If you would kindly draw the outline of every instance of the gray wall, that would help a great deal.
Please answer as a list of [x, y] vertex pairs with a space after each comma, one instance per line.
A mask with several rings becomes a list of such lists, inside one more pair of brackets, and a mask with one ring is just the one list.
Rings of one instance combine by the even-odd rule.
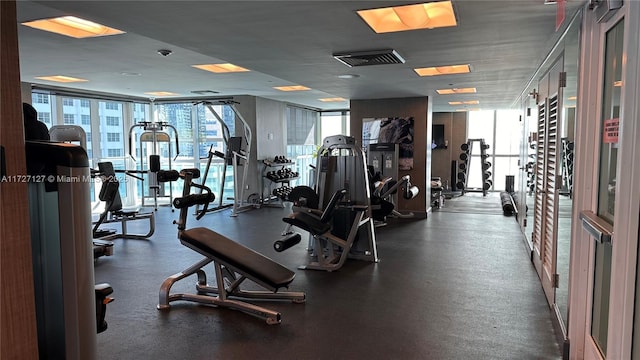
[[256, 98], [256, 102], [257, 122], [256, 126], [257, 130], [256, 138], [257, 142], [257, 156], [258, 160], [267, 159], [272, 159], [277, 155], [286, 155], [286, 119], [285, 115], [286, 111], [286, 103], [263, 98]]
[[350, 127], [351, 135], [355, 137], [358, 143], [362, 144], [362, 118], [409, 117], [414, 117], [414, 169], [407, 171], [401, 171], [399, 176], [410, 175], [412, 183], [420, 188], [420, 194], [414, 199], [407, 201], [400, 196], [398, 200], [397, 208], [401, 211], [411, 211], [421, 217], [425, 217], [430, 208], [431, 151], [430, 147], [431, 141], [431, 104], [428, 97], [417, 97], [413, 98], [376, 99], [358, 100], [350, 100]]
[[[247, 165], [249, 166], [247, 178], [245, 180], [245, 187], [243, 199], [244, 202], [250, 194], [259, 192], [259, 179], [254, 175], [258, 173], [257, 158], [257, 139], [258, 135], [256, 129], [256, 97], [252, 96], [234, 96], [233, 100], [239, 103], [234, 106], [247, 123], [252, 132], [251, 150]], [[243, 124], [236, 118], [236, 136], [244, 136], [244, 134], [238, 133], [242, 128]], [[238, 171], [244, 171], [242, 168]]]
[[[277, 155], [286, 155], [286, 119], [285, 115], [286, 107], [285, 103], [268, 99], [252, 96], [235, 96], [233, 100], [237, 101], [236, 108], [249, 125], [252, 131], [252, 144], [250, 158], [248, 164], [248, 176], [245, 180], [245, 186], [244, 201], [251, 194], [255, 193], [262, 194], [262, 174], [263, 172], [262, 159], [271, 159]], [[242, 124], [237, 119], [236, 124], [236, 130], [241, 129]]]

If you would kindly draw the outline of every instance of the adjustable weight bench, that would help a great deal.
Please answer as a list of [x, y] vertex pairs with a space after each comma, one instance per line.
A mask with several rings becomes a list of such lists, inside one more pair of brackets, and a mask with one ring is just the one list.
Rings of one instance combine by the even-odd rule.
[[[180, 218], [177, 222], [179, 230], [178, 234], [181, 244], [201, 254], [204, 258], [186, 269], [167, 278], [160, 287], [158, 310], [168, 309], [173, 301], [182, 300], [234, 309], [264, 319], [268, 325], [281, 323], [281, 313], [240, 300], [242, 299], [287, 300], [297, 303], [305, 303], [305, 292], [278, 292], [279, 289], [288, 287], [295, 277], [295, 273], [269, 258], [209, 229], [202, 227], [186, 229], [186, 219], [188, 208], [197, 205], [204, 205], [203, 209], [199, 211], [197, 219], [201, 218], [207, 211], [206, 206], [216, 198], [206, 186], [191, 183], [192, 174], [188, 171], [181, 174], [185, 183], [182, 197], [174, 199], [173, 205], [180, 210]], [[170, 294], [171, 287], [178, 281], [195, 274], [197, 275], [196, 294], [181, 293], [177, 294]], [[204, 267], [212, 262], [215, 272], [216, 286], [208, 286]], [[246, 280], [250, 280], [264, 288], [267, 291], [243, 290], [239, 286]], [[206, 190], [205, 194], [190, 194], [190, 186]]]

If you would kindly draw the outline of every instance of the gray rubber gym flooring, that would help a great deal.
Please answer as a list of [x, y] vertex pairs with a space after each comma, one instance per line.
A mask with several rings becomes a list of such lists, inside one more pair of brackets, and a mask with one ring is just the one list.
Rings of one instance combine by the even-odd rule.
[[[150, 240], [115, 240], [115, 255], [98, 259], [95, 266], [96, 282], [109, 282], [114, 289], [115, 301], [107, 307], [108, 330], [98, 335], [98, 359], [459, 359], [561, 359], [561, 351], [553, 328], [552, 316], [515, 219], [494, 213], [474, 213], [435, 211], [424, 220], [398, 220], [376, 230], [380, 263], [371, 263], [349, 260], [341, 270], [332, 273], [298, 270], [290, 290], [307, 292], [307, 302], [303, 304], [284, 302], [260, 302], [264, 306], [282, 312], [282, 324], [268, 326], [264, 321], [237, 311], [175, 301], [168, 311], [156, 310], [159, 288], [164, 279], [199, 260], [202, 256], [179, 244], [172, 221], [179, 215], [161, 207], [157, 212], [156, 231]], [[237, 217], [230, 217], [230, 210], [210, 213], [197, 222], [193, 216], [189, 218], [189, 226], [206, 226], [264, 254], [292, 269], [306, 262], [304, 242], [282, 253], [276, 253], [271, 246], [285, 225], [280, 219], [290, 211], [285, 208], [261, 208], [242, 213]], [[173, 286], [178, 291], [194, 291], [195, 277]], [[215, 282], [209, 270], [209, 283]], [[130, 223], [129, 232], [137, 229]], [[486, 201], [499, 201], [497, 197]]]

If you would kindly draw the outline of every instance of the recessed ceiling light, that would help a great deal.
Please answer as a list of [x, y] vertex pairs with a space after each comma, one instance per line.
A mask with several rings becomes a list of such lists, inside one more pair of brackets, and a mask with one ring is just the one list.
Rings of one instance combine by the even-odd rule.
[[470, 73], [470, 67], [467, 63], [463, 65], [454, 65], [434, 67], [417, 68], [413, 70], [420, 76], [429, 76], [446, 75], [466, 73]]
[[170, 96], [179, 95], [176, 93], [164, 91], [157, 91], [155, 92], [145, 92], [144, 94], [148, 95], [157, 96]]
[[332, 98], [320, 98], [319, 101], [326, 102], [341, 102], [346, 101], [346, 99], [339, 97], [336, 97]]
[[71, 37], [78, 38], [83, 38], [105, 36], [126, 33], [123, 31], [112, 28], [87, 20], [72, 16], [65, 16], [56, 18], [38, 20], [22, 23], [22, 25]]
[[341, 74], [336, 76], [339, 78], [344, 79], [350, 79], [357, 78], [361, 75], [353, 74]]
[[192, 65], [192, 66], [199, 69], [216, 73], [222, 73], [243, 72], [247, 72], [251, 70], [229, 63], [221, 63], [219, 64], [214, 64]]
[[449, 105], [478, 105], [480, 101], [476, 100], [471, 100], [469, 101], [455, 101], [449, 102]]
[[450, 89], [440, 89], [436, 90], [437, 93], [441, 95], [450, 94], [459, 94], [472, 93], [476, 93], [476, 88], [454, 88]]
[[125, 76], [141, 76], [141, 73], [133, 72], [121, 72], [120, 75]]
[[440, 1], [417, 4], [364, 10], [357, 11], [358, 15], [377, 33], [382, 33], [422, 29], [431, 29], [441, 27], [457, 26], [455, 15], [451, 1]]
[[64, 83], [79, 82], [86, 82], [89, 80], [84, 79], [67, 76], [60, 75], [56, 75], [54, 76], [48, 76], [34, 77], [37, 79], [49, 81], [60, 82]]
[[567, 98], [569, 99], [567, 100], [571, 100], [573, 101], [577, 100], [577, 96], [571, 96]]
[[310, 88], [304, 86], [298, 85], [294, 85], [296, 86], [283, 86], [275, 87], [273, 88], [282, 91], [303, 91], [310, 90]]

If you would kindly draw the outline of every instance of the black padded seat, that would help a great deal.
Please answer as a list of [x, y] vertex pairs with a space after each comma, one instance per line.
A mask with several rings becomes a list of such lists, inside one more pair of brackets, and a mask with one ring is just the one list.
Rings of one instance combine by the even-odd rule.
[[113, 213], [111, 214], [118, 216], [134, 216], [138, 214], [139, 213], [138, 210], [126, 210], [128, 211], [120, 210], [115, 210], [111, 212]]
[[250, 249], [206, 228], [199, 227], [182, 231], [180, 235], [180, 239], [188, 244], [205, 256], [212, 257], [229, 266], [236, 269], [240, 272], [248, 274], [270, 286], [276, 290], [280, 288], [287, 287], [294, 279], [295, 273], [261, 254]]
[[331, 222], [323, 223], [318, 217], [306, 212], [294, 212], [288, 217], [283, 218], [283, 221], [286, 223], [300, 228], [311, 233], [313, 235], [318, 235], [323, 234], [330, 230], [331, 226]]

